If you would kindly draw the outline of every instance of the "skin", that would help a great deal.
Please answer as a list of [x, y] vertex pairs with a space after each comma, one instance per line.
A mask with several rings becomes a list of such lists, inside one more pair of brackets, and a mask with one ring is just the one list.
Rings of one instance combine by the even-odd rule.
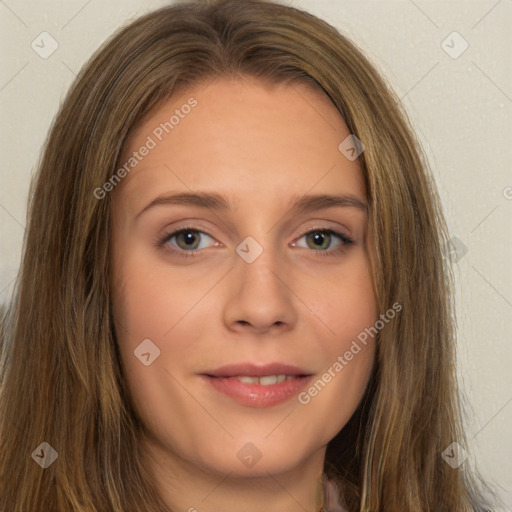
[[[359, 333], [376, 322], [377, 313], [368, 257], [367, 220], [364, 209], [338, 206], [299, 214], [288, 207], [296, 197], [307, 194], [349, 194], [365, 202], [366, 192], [359, 162], [347, 159], [337, 147], [350, 133], [340, 115], [324, 93], [307, 85], [270, 85], [252, 78], [222, 79], [188, 88], [145, 117], [131, 134], [122, 161], [143, 145], [156, 127], [192, 97], [199, 102], [117, 186], [113, 192], [113, 234], [112, 243], [114, 320], [121, 356], [135, 410], [144, 427], [141, 450], [165, 502], [175, 510], [261, 512], [263, 502], [266, 511], [315, 511], [327, 443], [343, 428], [361, 400], [372, 369], [375, 350], [373, 339], [305, 406], [295, 397], [266, 409], [243, 406], [208, 386], [198, 374], [233, 362], [285, 362], [306, 369], [317, 381], [350, 346]], [[234, 205], [226, 212], [190, 205], [159, 205], [137, 216], [153, 199], [169, 192], [222, 192]], [[190, 250], [183, 236], [174, 236], [158, 248], [156, 240], [188, 225], [200, 231], [189, 234], [198, 255], [185, 258], [178, 255]], [[263, 253], [250, 264], [236, 253], [237, 246], [249, 235], [262, 247]], [[146, 367], [133, 353], [144, 339], [149, 339], [160, 349], [160, 356]], [[236, 455], [250, 441], [262, 455], [258, 462], [249, 468]], [[351, 238], [354, 243], [346, 246], [334, 235], [315, 243], [314, 236], [321, 229], [331, 229]], [[329, 252], [320, 256], [319, 248]]]

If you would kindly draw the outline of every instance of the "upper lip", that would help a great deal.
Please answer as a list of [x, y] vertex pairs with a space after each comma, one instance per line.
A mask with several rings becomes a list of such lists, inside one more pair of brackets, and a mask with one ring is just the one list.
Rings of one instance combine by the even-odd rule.
[[244, 376], [259, 377], [271, 375], [279, 375], [283, 374], [289, 376], [308, 376], [312, 374], [296, 366], [277, 362], [256, 364], [247, 362], [247, 363], [230, 364], [218, 368], [214, 370], [202, 373], [205, 375], [216, 377], [227, 377]]

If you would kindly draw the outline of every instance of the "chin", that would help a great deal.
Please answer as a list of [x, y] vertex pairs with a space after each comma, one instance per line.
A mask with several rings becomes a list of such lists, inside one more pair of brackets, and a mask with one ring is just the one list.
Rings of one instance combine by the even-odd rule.
[[301, 465], [308, 457], [308, 453], [297, 452], [297, 443], [291, 443], [287, 447], [279, 440], [272, 442], [264, 438], [243, 438], [243, 439], [230, 440], [230, 444], [218, 445], [214, 451], [211, 446], [206, 447], [204, 452], [198, 455], [199, 459], [198, 464], [206, 471], [223, 475], [230, 474], [230, 477], [268, 477], [269, 473], [273, 475], [289, 471]]

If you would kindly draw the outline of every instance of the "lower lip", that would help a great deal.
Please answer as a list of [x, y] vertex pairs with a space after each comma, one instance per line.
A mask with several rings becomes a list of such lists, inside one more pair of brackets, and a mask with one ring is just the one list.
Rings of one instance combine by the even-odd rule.
[[311, 376], [303, 376], [288, 380], [268, 386], [264, 386], [260, 384], [248, 384], [241, 382], [238, 378], [234, 377], [225, 378], [203, 375], [202, 377], [207, 380], [212, 387], [218, 391], [230, 397], [240, 404], [244, 406], [259, 408], [269, 407], [283, 402], [298, 394], [300, 390], [304, 388], [311, 378]]

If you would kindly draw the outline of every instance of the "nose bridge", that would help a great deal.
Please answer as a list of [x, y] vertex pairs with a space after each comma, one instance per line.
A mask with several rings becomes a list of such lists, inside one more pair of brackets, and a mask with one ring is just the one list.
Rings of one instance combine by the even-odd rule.
[[235, 262], [233, 276], [236, 284], [232, 287], [232, 297], [228, 300], [226, 313], [228, 323], [235, 322], [248, 323], [259, 329], [270, 328], [275, 322], [288, 323], [293, 322], [294, 316], [292, 295], [286, 284], [286, 262], [282, 256], [279, 244], [274, 242], [272, 233], [262, 233], [245, 237], [236, 248], [237, 258]]
[[241, 243], [236, 247], [236, 252], [241, 261], [237, 261], [236, 266], [240, 267], [239, 275], [244, 281], [249, 280], [251, 286], [256, 286], [260, 283], [264, 283], [266, 288], [270, 287], [274, 288], [279, 286], [280, 281], [279, 276], [285, 263], [281, 257], [281, 249], [278, 243], [274, 242], [272, 233], [266, 233], [262, 232], [254, 236], [250, 235], [243, 239]]

